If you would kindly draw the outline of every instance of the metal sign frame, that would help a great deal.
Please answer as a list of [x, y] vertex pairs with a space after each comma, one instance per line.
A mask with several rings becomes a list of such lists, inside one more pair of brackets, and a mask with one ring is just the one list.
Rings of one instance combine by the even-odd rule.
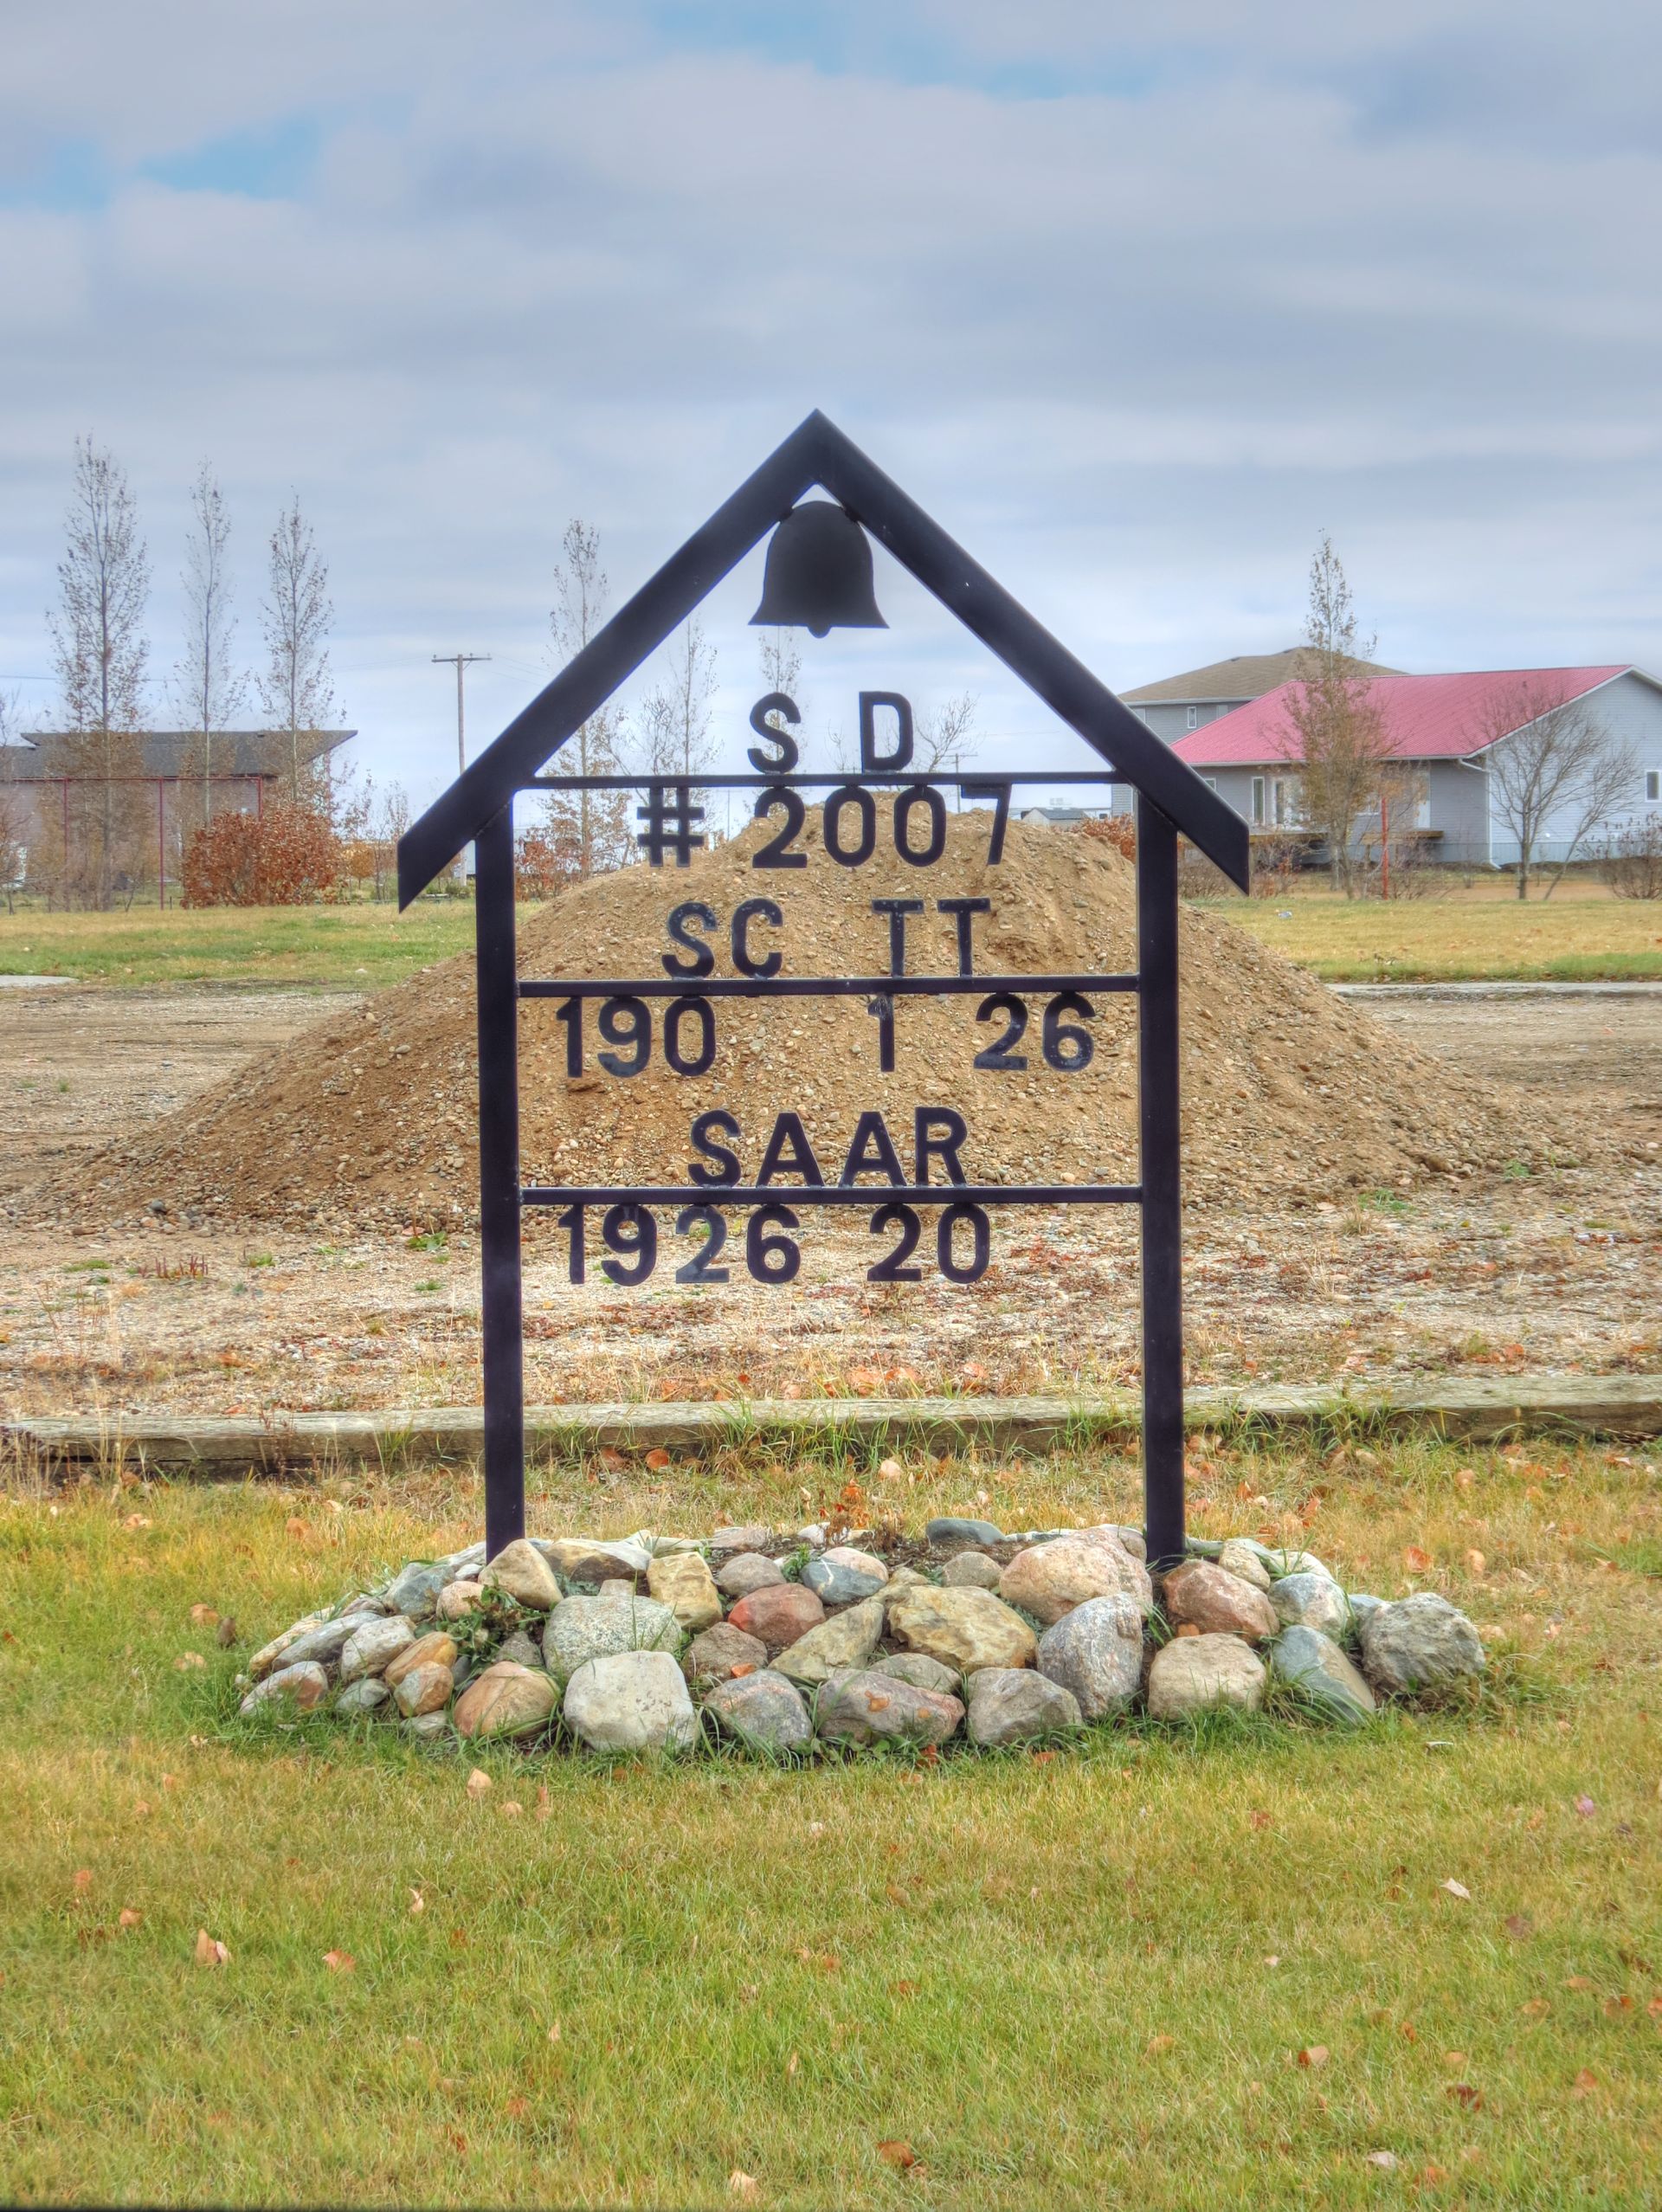
[[[525, 1205], [776, 1208], [784, 1203], [964, 1207], [1025, 1203], [1135, 1203], [1141, 1215], [1143, 1447], [1147, 1554], [1155, 1565], [1180, 1558], [1184, 1543], [1177, 848], [1183, 835], [1244, 890], [1249, 879], [1246, 823], [821, 413], [812, 414], [592, 640], [405, 834], [398, 847], [400, 906], [407, 906], [472, 841], [474, 858], [486, 1555], [525, 1532], [521, 1220]], [[623, 1190], [520, 1185], [517, 1023], [521, 999], [553, 996], [576, 1003], [575, 1042], [583, 1002], [834, 994], [865, 997], [892, 1034], [895, 996], [1029, 991], [1060, 994], [1133, 992], [1137, 999], [1139, 1180], [1136, 1184], [983, 1185], [927, 1180], [928, 1156], [916, 1182], [793, 1187], [719, 1182]], [[957, 977], [905, 974], [903, 925], [892, 919], [891, 974], [863, 977], [700, 977], [570, 981], [519, 977], [515, 935], [512, 800], [521, 790], [643, 789], [654, 859], [687, 857], [694, 782], [699, 789], [958, 787], [964, 796], [993, 796], [1004, 809], [1015, 783], [1102, 782], [1111, 778], [1137, 791], [1137, 969], [1121, 976], [997, 977], [975, 975], [963, 949]], [[542, 777], [544, 764], [814, 487], [823, 487], [1100, 756], [1107, 770], [1032, 777], [875, 772], [826, 776]]]

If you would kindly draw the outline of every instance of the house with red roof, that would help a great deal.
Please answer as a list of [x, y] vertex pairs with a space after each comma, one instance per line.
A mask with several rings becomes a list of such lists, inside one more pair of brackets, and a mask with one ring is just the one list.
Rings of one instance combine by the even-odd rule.
[[[1368, 697], [1382, 720], [1391, 757], [1404, 771], [1413, 820], [1393, 820], [1393, 835], [1409, 831], [1433, 863], [1503, 868], [1518, 861], [1518, 842], [1498, 804], [1494, 770], [1500, 751], [1551, 710], [1578, 701], [1616, 758], [1632, 761], [1631, 790], [1607, 816], [1596, 842], [1662, 813], [1662, 682], [1630, 664], [1421, 674], [1376, 672], [1369, 678]], [[1173, 749], [1262, 835], [1296, 831], [1299, 826], [1299, 739], [1288, 707], [1299, 680], [1292, 676], [1172, 740]], [[1566, 807], [1546, 820], [1532, 855], [1536, 864], [1564, 860], [1579, 822]], [[1378, 835], [1377, 814], [1356, 823], [1356, 843]]]

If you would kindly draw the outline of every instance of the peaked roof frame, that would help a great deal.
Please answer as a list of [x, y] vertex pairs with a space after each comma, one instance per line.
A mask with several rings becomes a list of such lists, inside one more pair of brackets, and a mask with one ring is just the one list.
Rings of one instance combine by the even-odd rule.
[[808, 491], [827, 491], [1017, 677], [1244, 891], [1249, 883], [1249, 831], [1241, 818], [824, 415], [815, 410], [659, 570], [407, 831], [398, 845], [399, 901], [405, 907], [441, 874], [527, 782]]

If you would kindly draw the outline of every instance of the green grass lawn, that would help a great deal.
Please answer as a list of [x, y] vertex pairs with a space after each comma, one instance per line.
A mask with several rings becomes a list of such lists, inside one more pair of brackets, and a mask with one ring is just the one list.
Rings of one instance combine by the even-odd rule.
[[[711, 1759], [673, 1769], [484, 1755], [493, 1787], [470, 1798], [467, 1759], [417, 1754], [385, 1729], [355, 1742], [319, 1724], [241, 1723], [230, 1678], [241, 1655], [278, 1625], [404, 1557], [475, 1533], [478, 1486], [468, 1476], [276, 1487], [43, 1490], [16, 1473], [1, 1513], [0, 2195], [9, 2201], [1138, 2208], [1428, 2203], [1637, 2206], [1652, 2202], [1662, 2128], [1662, 1777], [1655, 1713], [1662, 1502], [1654, 1464], [1587, 1449], [1473, 1454], [1410, 1445], [1341, 1464], [1215, 1449], [1195, 1468], [1199, 1525], [1296, 1532], [1360, 1585], [1399, 1593], [1410, 1542], [1432, 1555], [1413, 1577], [1470, 1608], [1494, 1655], [1489, 1690], [1475, 1707], [1386, 1719], [1350, 1738], [1285, 1721], [1214, 1730], [1099, 1729], [1072, 1752], [775, 1770]], [[847, 1471], [741, 1457], [666, 1480], [571, 1465], [544, 1477], [534, 1526], [598, 1532], [801, 1514]], [[899, 1490], [908, 1525], [949, 1505], [1021, 1515], [1131, 1509], [1134, 1469], [1100, 1454], [1021, 1469], [918, 1464]], [[193, 1604], [236, 1617], [240, 1650], [222, 1653]], [[223, 1965], [195, 1962], [198, 1930], [229, 1950]]]
[[335, 984], [364, 990], [398, 982], [427, 964], [473, 947], [473, 909], [470, 900], [420, 900], [403, 916], [390, 904], [257, 909], [145, 909], [111, 913], [22, 912], [0, 917], [0, 974], [59, 975], [100, 984], [130, 985], [207, 982], [280, 984]]
[[1409, 901], [1352, 900], [1301, 889], [1286, 898], [1208, 901], [1210, 908], [1327, 981], [1608, 980], [1662, 977], [1662, 905], [1614, 899], [1569, 883], [1549, 901], [1520, 902], [1491, 885]]

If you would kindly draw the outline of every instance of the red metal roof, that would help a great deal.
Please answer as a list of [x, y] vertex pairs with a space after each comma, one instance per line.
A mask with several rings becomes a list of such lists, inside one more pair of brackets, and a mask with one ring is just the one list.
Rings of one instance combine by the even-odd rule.
[[[1493, 740], [1494, 716], [1526, 686], [1561, 704], [1630, 671], [1631, 663], [1608, 666], [1508, 670], [1419, 675], [1381, 675], [1371, 680], [1369, 696], [1383, 715], [1394, 756], [1408, 760], [1467, 757]], [[1192, 768], [1269, 764], [1297, 758], [1298, 741], [1286, 710], [1296, 684], [1285, 683], [1176, 741], [1172, 750]]]

